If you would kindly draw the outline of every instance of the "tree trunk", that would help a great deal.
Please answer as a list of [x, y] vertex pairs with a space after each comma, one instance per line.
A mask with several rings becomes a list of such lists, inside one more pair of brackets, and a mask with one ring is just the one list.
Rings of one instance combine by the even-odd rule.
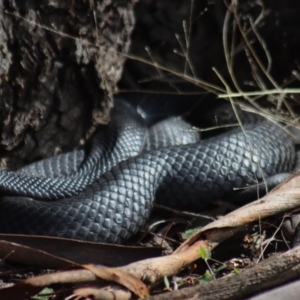
[[18, 167], [25, 163], [67, 151], [84, 142], [93, 132], [98, 125], [108, 121], [108, 112], [112, 105], [111, 99], [121, 75], [124, 59], [119, 53], [127, 53], [130, 42], [130, 36], [134, 23], [132, 1], [113, 0], [99, 1], [92, 0], [54, 1], [27, 1], [9, 0], [0, 2], [0, 102], [1, 108], [0, 131], [1, 167]]

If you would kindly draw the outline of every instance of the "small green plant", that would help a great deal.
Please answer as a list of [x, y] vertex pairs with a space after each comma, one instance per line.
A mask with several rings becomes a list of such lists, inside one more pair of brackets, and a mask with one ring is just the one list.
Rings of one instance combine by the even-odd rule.
[[205, 273], [203, 277], [203, 278], [205, 282], [210, 281], [213, 279], [215, 279], [215, 275], [208, 262], [209, 259], [211, 259], [211, 251], [209, 251], [202, 246], [201, 245], [198, 251], [200, 258], [202, 258], [205, 262], [208, 268]]
[[[199, 281], [199, 283], [202, 283], [210, 281], [214, 279], [216, 279], [216, 275], [223, 270], [227, 268], [227, 265], [224, 264], [218, 261], [214, 260], [212, 261], [219, 263], [220, 265], [219, 267], [215, 268], [211, 268], [210, 264], [209, 264], [208, 260], [212, 260], [211, 255], [211, 251], [210, 251], [206, 249], [202, 246], [200, 246], [199, 250], [198, 248], [199, 257], [203, 259], [205, 262], [208, 268], [208, 270], [206, 270], [203, 276]], [[241, 271], [237, 268], [233, 267], [233, 273], [235, 274], [239, 274], [240, 272]]]

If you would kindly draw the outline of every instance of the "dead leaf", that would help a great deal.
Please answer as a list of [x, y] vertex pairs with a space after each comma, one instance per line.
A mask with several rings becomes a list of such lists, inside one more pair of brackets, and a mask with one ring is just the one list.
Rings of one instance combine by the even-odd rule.
[[109, 266], [113, 267], [123, 265], [147, 258], [152, 257], [160, 256], [162, 252], [162, 248], [153, 248], [126, 246], [100, 243], [95, 243], [84, 241], [52, 237], [0, 234], [0, 258], [4, 258], [8, 261], [19, 263], [41, 268], [60, 269], [64, 268], [73, 264], [87, 264], [91, 263]]

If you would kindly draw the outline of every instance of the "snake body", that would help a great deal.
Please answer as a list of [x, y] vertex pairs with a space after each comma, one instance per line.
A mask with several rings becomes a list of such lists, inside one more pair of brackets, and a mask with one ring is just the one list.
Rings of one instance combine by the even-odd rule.
[[[58, 236], [92, 241], [122, 243], [134, 234], [144, 225], [150, 214], [154, 200], [162, 204], [183, 209], [200, 209], [211, 200], [232, 193], [233, 189], [255, 184], [263, 179], [278, 173], [291, 171], [295, 162], [295, 152], [294, 145], [288, 134], [275, 124], [253, 114], [240, 112], [243, 122], [243, 130], [238, 127], [213, 138], [197, 142], [194, 134], [190, 140], [185, 140], [186, 145], [173, 145], [166, 137], [159, 139], [155, 136], [160, 130], [165, 133], [168, 129], [165, 125], [151, 131], [145, 136], [146, 130], [140, 118], [124, 104], [119, 108], [115, 108], [111, 118], [119, 121], [107, 126], [100, 135], [96, 135], [89, 155], [85, 161], [80, 153], [80, 165], [76, 164], [66, 156], [61, 157], [73, 166], [64, 168], [58, 177], [51, 177], [52, 171], [48, 171], [40, 177], [28, 175], [35, 167], [24, 168], [21, 172], [0, 171], [0, 191], [11, 196], [0, 199], [0, 232]], [[123, 153], [127, 145], [131, 151]], [[146, 152], [140, 153], [142, 148], [147, 148]], [[182, 136], [186, 136], [186, 131], [182, 131]], [[58, 201], [46, 201], [46, 200], [61, 199]], [[157, 145], [159, 140], [163, 141], [161, 145]], [[156, 144], [153, 151], [151, 143]], [[175, 132], [175, 137], [180, 135]]]
[[9, 171], [0, 171], [0, 189], [4, 194], [8, 194], [33, 197], [45, 200], [50, 200], [70, 197], [77, 194], [92, 183], [104, 173], [115, 165], [131, 156], [135, 156], [141, 152], [145, 140], [146, 128], [142, 119], [130, 106], [121, 101], [112, 112], [112, 119], [119, 121], [109, 123], [109, 125], [102, 128], [101, 133], [94, 136], [90, 152], [83, 164], [83, 157], [82, 150], [71, 155], [63, 155], [56, 157], [54, 161], [52, 159], [44, 160], [26, 167], [17, 172]]

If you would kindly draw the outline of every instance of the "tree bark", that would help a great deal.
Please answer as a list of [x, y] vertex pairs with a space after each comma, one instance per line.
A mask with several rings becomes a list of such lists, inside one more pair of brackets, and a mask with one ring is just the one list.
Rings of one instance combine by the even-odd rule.
[[132, 1], [113, 0], [99, 1], [92, 0], [54, 1], [15, 1], [9, 0], [0, 2], [0, 113], [0, 131], [1, 167], [18, 167], [25, 163], [67, 151], [84, 142], [94, 131], [97, 126], [108, 121], [108, 112], [112, 105], [112, 96], [116, 89], [116, 84], [120, 78], [124, 61], [124, 57], [118, 53], [127, 53], [130, 42], [130, 36], [134, 23]]

